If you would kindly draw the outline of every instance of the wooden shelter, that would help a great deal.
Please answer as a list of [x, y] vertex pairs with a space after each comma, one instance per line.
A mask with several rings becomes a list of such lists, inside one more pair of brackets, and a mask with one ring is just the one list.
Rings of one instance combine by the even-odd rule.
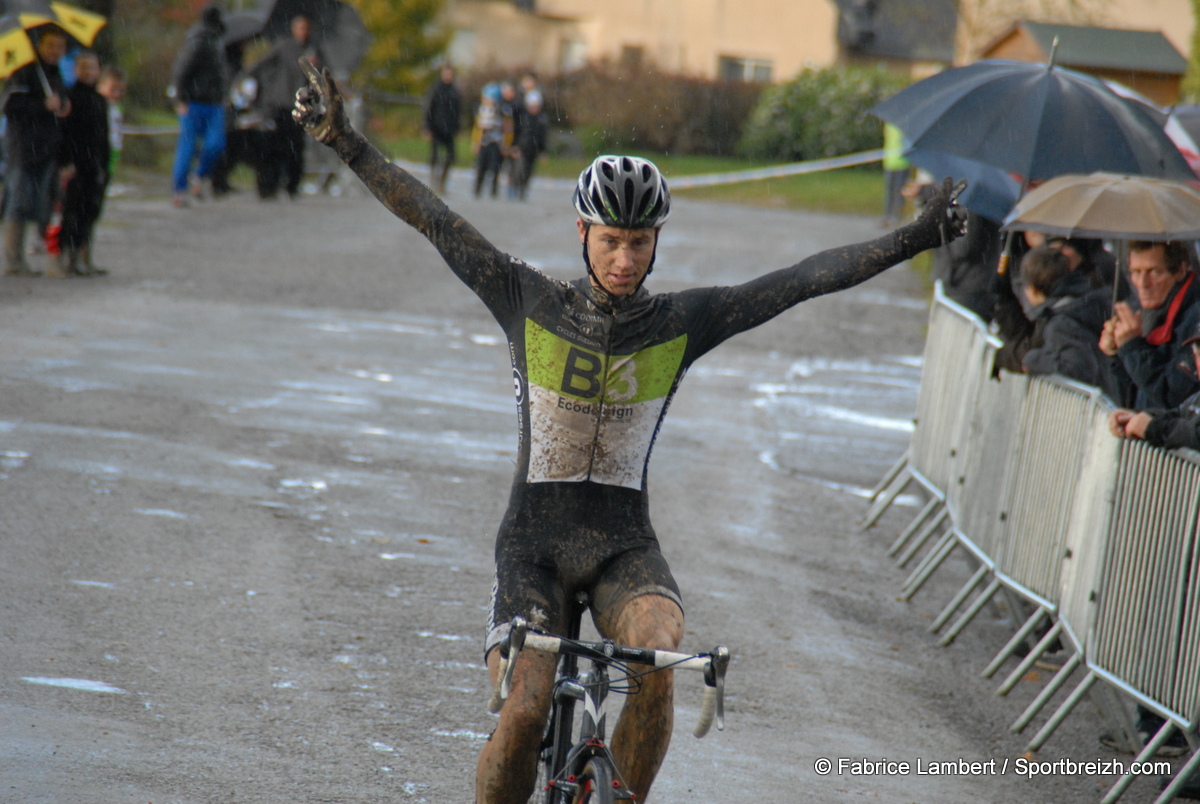
[[981, 58], [1039, 62], [1048, 62], [1055, 38], [1060, 39], [1054, 59], [1056, 64], [1123, 84], [1163, 106], [1170, 106], [1178, 101], [1180, 84], [1188, 62], [1161, 32], [1066, 25], [1019, 21], [981, 53]]

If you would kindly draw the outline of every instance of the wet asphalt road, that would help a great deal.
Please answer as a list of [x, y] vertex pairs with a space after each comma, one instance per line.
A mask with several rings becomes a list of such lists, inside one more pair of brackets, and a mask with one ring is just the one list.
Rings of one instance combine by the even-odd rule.
[[[423, 241], [364, 195], [303, 197], [298, 203], [260, 203], [247, 194], [181, 211], [145, 189], [111, 200], [96, 250], [111, 276], [92, 280], [3, 279], [0, 293], [0, 802], [197, 804], [201, 802], [469, 802], [475, 754], [491, 728], [481, 650], [494, 530], [505, 506], [517, 441], [507, 350], [492, 319]], [[915, 509], [896, 509], [870, 534], [855, 529], [866, 506], [861, 496], [906, 447], [919, 379], [926, 293], [915, 273], [900, 267], [854, 290], [812, 301], [703, 358], [685, 381], [659, 438], [650, 476], [655, 524], [688, 604], [688, 650], [726, 642], [733, 651], [726, 731], [697, 742], [689, 735], [699, 699], [698, 679], [680, 679], [678, 734], [652, 798], [658, 801], [1090, 802], [1100, 799], [1105, 777], [1069, 776], [818, 775], [817, 758], [1012, 761], [1027, 741], [1006, 731], [1040, 685], [1025, 682], [1005, 700], [978, 673], [1009, 636], [1001, 611], [988, 611], [951, 649], [940, 649], [924, 628], [971, 569], [953, 560], [912, 604], [894, 600], [904, 576], [884, 552]], [[740, 281], [825, 248], [876, 236], [872, 219], [751, 210], [682, 201], [663, 238], [651, 289]], [[461, 180], [447, 199], [502, 247], [559, 277], [579, 274], [578, 248], [565, 191], [542, 182], [528, 204], [470, 199]], [[1085, 705], [1038, 756], [1040, 760], [1113, 758], [1094, 742], [1102, 723]], [[1141, 782], [1124, 801], [1152, 801], [1151, 783]]]

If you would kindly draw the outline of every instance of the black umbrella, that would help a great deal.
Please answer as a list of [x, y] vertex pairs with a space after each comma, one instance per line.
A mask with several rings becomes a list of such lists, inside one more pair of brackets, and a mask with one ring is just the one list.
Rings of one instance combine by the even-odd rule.
[[916, 83], [872, 108], [871, 113], [899, 127], [912, 147], [947, 153], [989, 164], [1022, 177], [1026, 182], [1043, 180], [1066, 173], [1089, 173], [1099, 170], [1185, 180], [1195, 178], [1184, 159], [1158, 123], [1139, 105], [1123, 100], [1096, 78], [1051, 64], [986, 60], [950, 69]]
[[925, 149], [911, 149], [905, 152], [905, 156], [912, 164], [929, 172], [938, 181], [947, 176], [968, 180], [967, 189], [959, 196], [958, 203], [970, 211], [998, 223], [1002, 222], [1020, 197], [1022, 188], [1019, 181], [1001, 169], [977, 161]]
[[222, 14], [222, 21], [225, 26], [225, 31], [222, 36], [224, 43], [228, 45], [245, 41], [261, 34], [265, 23], [265, 15], [260, 12], [252, 11], [241, 11]]
[[364, 57], [372, 39], [355, 8], [340, 0], [263, 0], [259, 8], [267, 16], [261, 32], [263, 36], [272, 40], [290, 35], [291, 19], [302, 14], [310, 21], [312, 41], [320, 47], [332, 72], [338, 76], [347, 75], [356, 69]]

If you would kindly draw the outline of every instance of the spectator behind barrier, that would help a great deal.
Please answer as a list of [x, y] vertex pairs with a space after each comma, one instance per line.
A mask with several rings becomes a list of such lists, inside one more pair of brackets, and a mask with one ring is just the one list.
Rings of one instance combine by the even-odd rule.
[[[1169, 449], [1185, 447], [1200, 450], [1200, 390], [1174, 409], [1152, 409], [1137, 411], [1123, 408], [1113, 411], [1109, 418], [1109, 427], [1114, 436], [1142, 440], [1154, 446]], [[1193, 378], [1200, 376], [1200, 326], [1196, 326], [1183, 342], [1192, 354], [1187, 369]]]
[[1177, 367], [1192, 364], [1191, 348], [1181, 343], [1200, 323], [1200, 283], [1196, 282], [1185, 248], [1178, 242], [1161, 243], [1135, 241], [1130, 243], [1129, 275], [1140, 309], [1135, 310], [1123, 301], [1114, 304], [1114, 315], [1105, 325], [1099, 341], [1099, 348], [1112, 359], [1113, 370], [1123, 384], [1131, 382], [1134, 387], [1132, 400], [1118, 400], [1125, 405], [1138, 410], [1175, 408], [1200, 388], [1200, 381]]
[[1111, 308], [1111, 292], [1107, 289], [1091, 289], [1087, 275], [1072, 268], [1071, 260], [1064, 250], [1047, 245], [1030, 250], [1022, 259], [1020, 269], [1024, 284], [1023, 290], [1031, 308], [1022, 335], [1012, 343], [1006, 342], [1004, 349], [1016, 346], [1025, 353], [1020, 359], [1023, 370], [1031, 374], [1057, 374], [1099, 388], [1112, 400], [1120, 400], [1120, 391], [1115, 377], [1109, 369], [1107, 357], [1099, 350], [1098, 339]]

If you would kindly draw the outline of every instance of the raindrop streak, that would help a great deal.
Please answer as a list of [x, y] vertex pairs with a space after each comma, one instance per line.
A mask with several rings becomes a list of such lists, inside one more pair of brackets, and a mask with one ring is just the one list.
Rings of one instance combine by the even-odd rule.
[[23, 677], [22, 680], [31, 683], [86, 691], [108, 693], [124, 694], [126, 691], [103, 682], [80, 679], [67, 678]]

